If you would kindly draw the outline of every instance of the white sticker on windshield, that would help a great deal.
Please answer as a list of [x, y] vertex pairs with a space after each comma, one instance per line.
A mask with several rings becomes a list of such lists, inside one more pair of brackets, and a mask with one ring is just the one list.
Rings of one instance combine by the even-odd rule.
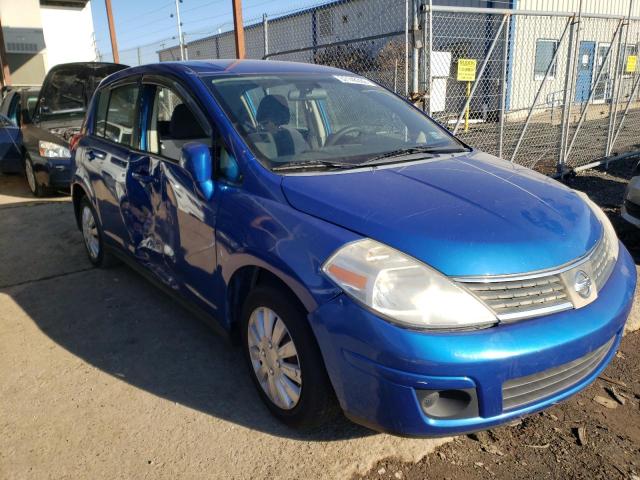
[[333, 75], [336, 79], [343, 83], [357, 84], [370, 86], [374, 86], [375, 84], [369, 80], [365, 78], [361, 77], [350, 76], [340, 75]]

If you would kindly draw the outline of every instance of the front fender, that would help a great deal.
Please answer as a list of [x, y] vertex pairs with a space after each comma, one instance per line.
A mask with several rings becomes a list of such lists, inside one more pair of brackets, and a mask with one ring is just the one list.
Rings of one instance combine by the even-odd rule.
[[[320, 305], [335, 297], [341, 291], [321, 273], [321, 265], [338, 247], [361, 237], [355, 233], [298, 211], [276, 199], [267, 199], [250, 194], [240, 189], [228, 187], [222, 196], [216, 231], [217, 254], [221, 283], [217, 298], [226, 298], [227, 289], [234, 273], [245, 266], [255, 266], [265, 269], [283, 281], [296, 295], [308, 311], [313, 311]], [[219, 318], [228, 318], [226, 310]], [[219, 302], [227, 309], [226, 302]]]

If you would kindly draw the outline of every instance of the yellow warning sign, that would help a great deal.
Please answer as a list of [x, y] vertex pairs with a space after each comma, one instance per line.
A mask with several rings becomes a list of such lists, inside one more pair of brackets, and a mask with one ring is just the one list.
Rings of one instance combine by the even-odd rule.
[[471, 59], [461, 58], [458, 60], [457, 75], [457, 80], [470, 82], [475, 81], [476, 77], [476, 67], [477, 63], [476, 59]]
[[636, 71], [637, 63], [637, 56], [635, 55], [629, 55], [627, 58], [626, 66], [625, 71], [627, 73], [632, 73]]

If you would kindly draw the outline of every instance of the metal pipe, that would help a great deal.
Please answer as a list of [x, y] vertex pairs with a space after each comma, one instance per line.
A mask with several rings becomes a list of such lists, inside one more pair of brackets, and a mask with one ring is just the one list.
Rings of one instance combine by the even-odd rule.
[[[571, 102], [571, 84], [572, 74], [575, 58], [575, 43], [577, 43], [576, 26], [576, 19], [575, 15], [571, 20], [569, 43], [567, 51], [567, 59], [565, 71], [565, 80], [563, 100], [563, 106], [561, 118], [561, 129], [557, 168], [558, 172], [562, 175], [564, 169], [565, 159], [564, 157], [567, 132], [570, 106]], [[579, 31], [579, 22], [578, 29]]]
[[525, 122], [510, 160], [513, 163], [516, 156], [525, 135], [536, 105], [540, 95], [552, 69], [555, 65], [556, 59], [567, 32], [569, 31], [569, 27], [572, 22], [573, 18], [569, 18], [567, 22], [551, 60], [539, 87], [530, 108]]
[[606, 149], [605, 152], [605, 156], [610, 156], [613, 145], [613, 139], [618, 108], [618, 104], [620, 95], [620, 86], [622, 74], [621, 70], [624, 70], [624, 65], [620, 65], [621, 57], [625, 57], [628, 41], [631, 13], [633, 4], [633, 0], [629, 0], [629, 8], [625, 31], [625, 38], [623, 43], [621, 43], [622, 34], [619, 36], [618, 47], [618, 55], [615, 63], [614, 80], [612, 95], [612, 103], [609, 110], [610, 115]]
[[611, 46], [615, 41], [621, 29], [624, 19], [621, 19], [618, 24], [610, 43], [610, 45], [604, 58], [592, 87], [591, 87], [589, 96], [586, 102], [585, 108], [583, 110], [573, 136], [566, 153], [565, 157], [568, 158], [575, 143], [578, 134], [588, 111], [588, 106], [592, 99], [595, 91], [595, 87], [599, 82], [612, 49]]
[[404, 62], [405, 84], [405, 97], [408, 97], [409, 91], [409, 82], [408, 78], [409, 70], [408, 71], [409, 55], [408, 49], [409, 41], [409, 0], [405, 0], [405, 49]]
[[504, 15], [503, 19], [484, 59], [475, 81], [472, 89], [466, 100], [463, 108], [461, 111], [454, 128], [453, 133], [456, 134], [462, 120], [469, 105], [482, 78], [487, 65], [488, 61], [491, 56], [506, 22], [508, 16]]
[[[502, 15], [509, 14], [514, 15], [533, 16], [556, 17], [570, 17], [575, 15], [575, 11], [554, 11], [526, 10], [497, 8], [489, 8], [491, 14]], [[465, 13], [470, 14], [487, 14], [487, 8], [433, 5], [433, 12]], [[610, 19], [619, 20], [627, 17], [623, 15], [590, 13], [588, 14], [583, 13], [582, 17], [589, 18]], [[631, 20], [640, 20], [640, 17], [630, 17]]]
[[419, 89], [419, 49], [416, 44], [416, 35], [419, 30], [418, 7], [418, 0], [412, 0], [412, 71], [411, 93], [416, 94]]
[[180, 0], [175, 0], [176, 14], [178, 34], [179, 43], [180, 51], [180, 58], [183, 62], [185, 58], [184, 45], [184, 39], [182, 31], [182, 26], [179, 6]]
[[500, 115], [499, 134], [499, 138], [498, 157], [502, 158], [503, 153], [504, 133], [506, 110], [507, 79], [507, 68], [510, 34], [511, 16], [508, 15], [505, 31], [505, 35], [503, 49], [502, 70]]
[[428, 16], [429, 20], [429, 41], [428, 60], [429, 64], [428, 89], [429, 98], [428, 99], [428, 114], [431, 116], [433, 112], [431, 107], [432, 89], [433, 82], [432, 81], [433, 76], [432, 73], [433, 44], [433, 5], [432, 0], [429, 0], [429, 12]]
[[264, 14], [263, 15], [263, 42], [264, 50], [263, 59], [267, 59], [267, 58], [269, 51], [269, 46], [268, 25], [268, 18], [266, 13]]

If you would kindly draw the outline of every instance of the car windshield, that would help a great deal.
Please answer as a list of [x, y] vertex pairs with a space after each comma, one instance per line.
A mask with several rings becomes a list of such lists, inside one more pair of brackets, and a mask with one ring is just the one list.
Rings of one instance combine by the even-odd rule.
[[389, 91], [362, 77], [345, 73], [341, 74], [283, 74], [210, 76], [203, 79], [238, 131], [257, 157], [269, 168], [279, 171], [307, 168], [351, 168], [362, 164], [391, 163], [417, 158], [413, 154], [429, 154], [462, 151], [467, 149], [446, 131], [416, 109]]

